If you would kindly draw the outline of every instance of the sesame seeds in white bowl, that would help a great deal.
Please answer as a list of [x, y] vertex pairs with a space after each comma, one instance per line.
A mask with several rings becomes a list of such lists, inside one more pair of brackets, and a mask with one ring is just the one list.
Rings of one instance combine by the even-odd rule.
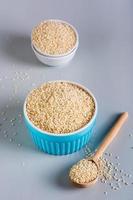
[[78, 47], [79, 40], [78, 38], [78, 34], [75, 28], [71, 25], [61, 20], [47, 20], [42, 22], [34, 28], [33, 27], [31, 38], [31, 45], [34, 52], [37, 58], [43, 63], [50, 66], [61, 66], [67, 64], [74, 56]]

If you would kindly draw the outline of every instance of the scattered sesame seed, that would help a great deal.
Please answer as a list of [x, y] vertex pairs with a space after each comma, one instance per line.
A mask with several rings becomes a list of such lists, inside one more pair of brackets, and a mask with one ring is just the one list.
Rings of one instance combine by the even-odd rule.
[[14, 140], [11, 138], [8, 140], [11, 142]]
[[104, 192], [105, 195], [107, 195], [107, 192]]
[[124, 170], [120, 169], [120, 173], [123, 173], [123, 171]]
[[17, 119], [15, 118], [13, 118], [9, 121], [12, 122], [13, 122]]
[[120, 189], [121, 186], [119, 182], [117, 185]]
[[17, 132], [15, 132], [14, 131], [13, 136], [16, 136], [17, 134]]
[[15, 126], [15, 123], [11, 123], [12, 126]]
[[120, 166], [120, 163], [116, 163], [117, 166]]
[[7, 130], [4, 130], [3, 133], [6, 134], [7, 132]]

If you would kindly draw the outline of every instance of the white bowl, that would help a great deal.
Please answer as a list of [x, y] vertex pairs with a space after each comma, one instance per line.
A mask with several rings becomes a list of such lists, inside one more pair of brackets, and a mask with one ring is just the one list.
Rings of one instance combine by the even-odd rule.
[[46, 22], [49, 21], [60, 21], [60, 22], [68, 24], [74, 31], [76, 36], [76, 43], [74, 47], [68, 52], [64, 54], [56, 55], [45, 54], [43, 53], [32, 44], [32, 40], [31, 42], [31, 46], [38, 60], [44, 64], [48, 65], [49, 66], [63, 66], [70, 62], [74, 56], [78, 48], [79, 43], [79, 39], [78, 34], [75, 28], [70, 24], [64, 21], [60, 20], [50, 19], [51, 20], [46, 20]]
[[32, 48], [38, 60], [44, 64], [48, 65], [49, 66], [53, 66], [58, 67], [63, 66], [67, 64], [71, 61], [74, 56], [76, 52], [77, 48], [76, 48], [70, 53], [64, 56], [47, 56], [43, 54], [41, 54], [37, 51], [33, 45], [32, 44]]

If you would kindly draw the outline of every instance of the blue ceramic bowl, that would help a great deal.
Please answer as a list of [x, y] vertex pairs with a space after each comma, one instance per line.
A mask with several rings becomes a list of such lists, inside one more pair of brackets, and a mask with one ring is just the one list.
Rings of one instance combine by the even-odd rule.
[[82, 128], [68, 134], [68, 133], [59, 134], [51, 133], [44, 131], [35, 126], [29, 119], [26, 112], [26, 98], [24, 105], [24, 118], [26, 125], [33, 140], [33, 141], [39, 149], [49, 154], [58, 155], [65, 155], [70, 154], [79, 150], [87, 144], [92, 135], [96, 120], [97, 112], [97, 103], [95, 98], [91, 92], [88, 89], [81, 85], [73, 82], [63, 80], [62, 82], [68, 82], [76, 85], [81, 88], [82, 88], [90, 94], [94, 100], [95, 104], [95, 111], [91, 120], [83, 127]]

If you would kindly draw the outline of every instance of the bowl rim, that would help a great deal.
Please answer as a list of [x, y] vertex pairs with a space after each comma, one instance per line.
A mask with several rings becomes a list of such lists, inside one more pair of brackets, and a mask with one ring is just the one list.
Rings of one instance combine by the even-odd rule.
[[[28, 94], [24, 102], [23, 109], [24, 116], [32, 128], [36, 130], [40, 133], [51, 136], [59, 136], [57, 137], [68, 136], [66, 137], [70, 136], [78, 134], [78, 133], [83, 131], [89, 126], [90, 126], [95, 119], [97, 115], [98, 109], [97, 103], [96, 99], [93, 94], [89, 89], [82, 85], [78, 83], [73, 81], [63, 80], [55, 80], [51, 81], [48, 81], [43, 83], [43, 84], [48, 83], [61, 82], [70, 83], [75, 85], [86, 91], [93, 99], [95, 104], [95, 110], [93, 115], [90, 121], [81, 128], [75, 131], [73, 131], [69, 133], [54, 133], [46, 131], [44, 131], [41, 129], [37, 127], [32, 123], [28, 117], [27, 113], [26, 108], [27, 99], [30, 94], [34, 89], [31, 90]], [[41, 83], [40, 87], [42, 85]]]
[[[70, 23], [60, 19], [47, 19], [42, 21], [32, 28], [31, 35], [31, 44], [38, 53], [45, 56], [50, 57], [56, 57], [54, 58], [65, 56], [69, 54], [76, 48], [77, 50], [79, 43], [79, 36], [77, 31], [75, 27], [71, 24]], [[67, 52], [63, 54], [58, 54], [54, 55], [46, 53], [41, 52], [40, 49], [36, 48], [32, 42], [32, 32], [34, 28], [42, 22], [45, 23], [50, 21], [55, 21], [60, 22], [66, 24], [71, 27], [74, 32], [76, 36], [76, 42], [72, 49]]]

